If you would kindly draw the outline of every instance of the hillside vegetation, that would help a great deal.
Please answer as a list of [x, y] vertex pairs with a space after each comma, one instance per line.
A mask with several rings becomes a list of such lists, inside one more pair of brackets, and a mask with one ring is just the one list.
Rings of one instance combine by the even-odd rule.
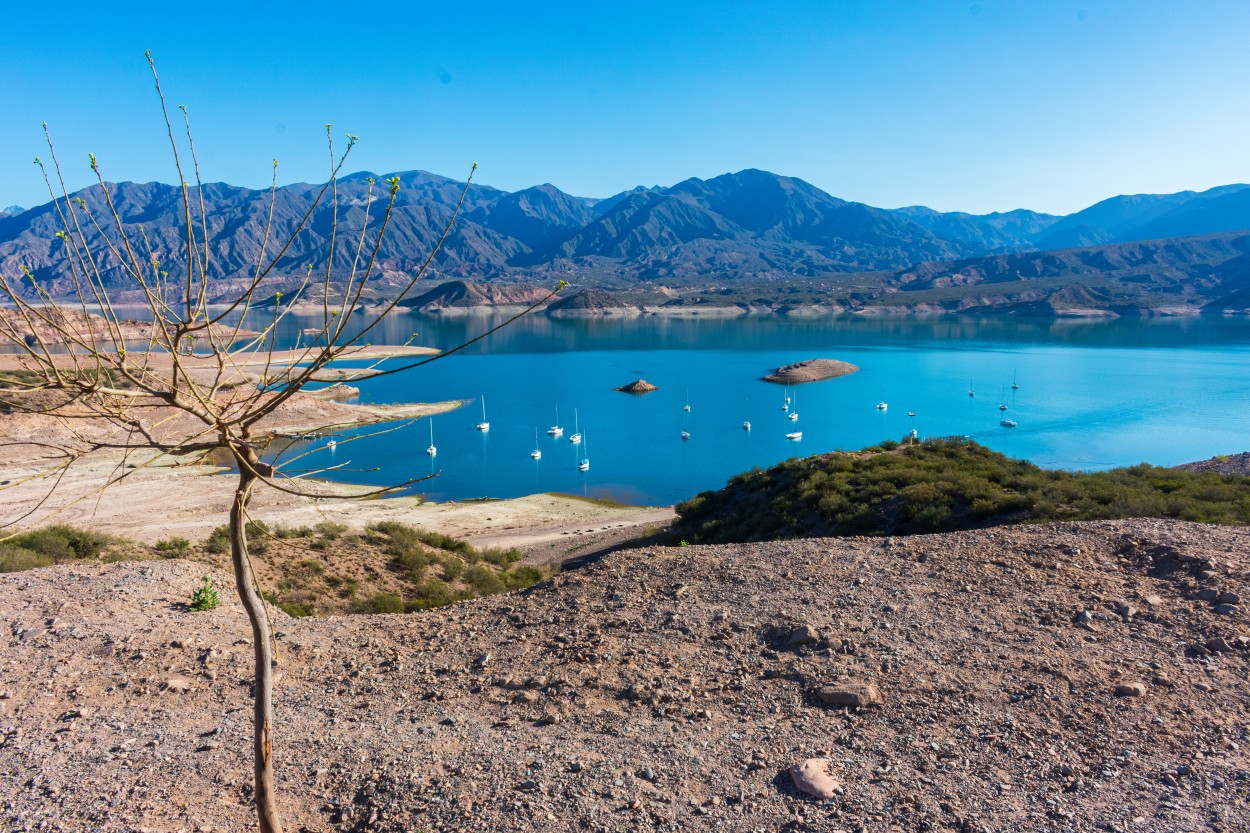
[[974, 529], [1008, 523], [1150, 517], [1223, 524], [1250, 525], [1250, 478], [1209, 472], [1192, 472], [1146, 465], [1089, 473], [1045, 470], [962, 439], [935, 439], [901, 445], [893, 441], [852, 453], [838, 452], [785, 462], [766, 470], [757, 469], [735, 476], [722, 490], [704, 492], [675, 507], [680, 519], [674, 534], [691, 543], [726, 543], [843, 535], [901, 535]]
[[[516, 549], [476, 548], [459, 539], [396, 522], [380, 522], [358, 531], [327, 521], [312, 527], [289, 527], [252, 521], [247, 528], [258, 579], [266, 600], [293, 616], [414, 612], [531, 586], [551, 572], [518, 563], [522, 555]], [[147, 545], [70, 526], [56, 525], [29, 531], [0, 541], [0, 574], [72, 562], [100, 563], [185, 557], [229, 572], [229, 539], [227, 527], [219, 527], [201, 544], [175, 537]]]

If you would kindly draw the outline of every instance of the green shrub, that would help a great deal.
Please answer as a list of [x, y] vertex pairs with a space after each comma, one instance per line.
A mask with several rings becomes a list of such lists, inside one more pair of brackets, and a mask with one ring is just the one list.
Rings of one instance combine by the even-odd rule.
[[489, 595], [503, 592], [507, 587], [500, 578], [496, 571], [482, 565], [471, 565], [464, 570], [462, 581], [480, 595]]
[[316, 523], [314, 530], [316, 535], [328, 541], [334, 541], [339, 539], [343, 533], [349, 528], [345, 525], [327, 521]]
[[361, 614], [380, 614], [403, 613], [405, 608], [403, 599], [397, 594], [383, 592], [354, 602], [351, 607], [351, 612]]
[[14, 546], [4, 542], [0, 542], [0, 573], [16, 572], [41, 567], [50, 566], [54, 561], [51, 557], [25, 548]]
[[496, 566], [502, 567], [516, 562], [520, 560], [522, 556], [518, 548], [511, 548], [506, 550], [501, 548], [485, 548], [478, 550], [470, 550], [480, 559]]
[[49, 558], [56, 563], [75, 560], [96, 559], [113, 540], [108, 536], [66, 525], [52, 525], [14, 536], [5, 542], [10, 546], [27, 550]]
[[455, 592], [448, 584], [437, 580], [431, 580], [420, 584], [414, 596], [405, 601], [404, 608], [407, 612], [425, 610], [448, 605], [467, 598], [471, 598], [473, 594], [459, 593]]
[[210, 577], [204, 576], [199, 587], [194, 591], [190, 604], [190, 609], [194, 611], [206, 611], [217, 607], [221, 602], [217, 591], [213, 586]]
[[161, 553], [166, 557], [173, 558], [180, 557], [186, 554], [190, 547], [190, 543], [187, 539], [180, 537], [172, 537], [174, 538], [158, 540], [154, 545], [154, 549]]
[[215, 554], [227, 553], [230, 549], [230, 534], [227, 526], [219, 526], [213, 530], [205, 542], [204, 547], [207, 552]]
[[443, 561], [443, 580], [448, 582], [457, 580], [463, 572], [465, 563], [455, 556], [450, 556]]

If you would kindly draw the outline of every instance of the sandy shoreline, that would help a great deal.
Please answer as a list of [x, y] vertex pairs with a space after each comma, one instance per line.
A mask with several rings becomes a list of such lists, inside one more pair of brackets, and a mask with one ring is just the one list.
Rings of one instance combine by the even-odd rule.
[[[100, 453], [76, 463], [59, 478], [52, 497], [43, 503], [53, 482], [47, 478], [22, 482], [48, 466], [36, 446], [7, 448], [0, 477], [0, 524], [27, 516], [17, 524], [24, 527], [48, 523], [66, 523], [149, 543], [176, 536], [200, 541], [225, 522], [236, 482], [226, 468], [192, 464], [180, 458], [156, 458], [150, 453]], [[318, 497], [302, 497], [267, 488], [258, 489], [251, 505], [252, 515], [270, 524], [309, 525], [328, 519], [357, 528], [381, 520], [402, 521], [488, 546], [542, 547], [567, 536], [583, 535], [610, 528], [662, 526], [673, 517], [672, 507], [613, 506], [569, 496], [538, 494], [510, 500], [432, 503], [413, 496], [372, 499], [352, 499], [372, 489], [324, 480], [301, 480], [293, 485]], [[341, 427], [417, 418], [456, 409], [462, 401], [400, 405], [335, 405], [335, 426]], [[326, 427], [330, 421], [319, 413], [299, 414], [268, 427], [271, 431], [296, 433]], [[124, 479], [100, 493], [100, 484], [129, 469]], [[2, 431], [1, 441], [21, 441], [22, 437]]]

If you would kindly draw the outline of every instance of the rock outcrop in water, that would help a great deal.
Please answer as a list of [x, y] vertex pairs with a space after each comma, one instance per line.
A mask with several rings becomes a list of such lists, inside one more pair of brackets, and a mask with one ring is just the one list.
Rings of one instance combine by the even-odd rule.
[[766, 381], [782, 384], [797, 384], [824, 380], [850, 374], [859, 370], [858, 366], [849, 363], [831, 359], [810, 359], [784, 366], [762, 378]]
[[635, 394], [643, 394], [658, 390], [658, 387], [649, 383], [642, 379], [640, 379], [623, 386], [614, 389], [618, 391]]

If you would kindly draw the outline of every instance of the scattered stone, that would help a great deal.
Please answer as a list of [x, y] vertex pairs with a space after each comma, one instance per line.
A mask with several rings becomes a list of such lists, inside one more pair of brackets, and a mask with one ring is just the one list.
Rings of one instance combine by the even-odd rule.
[[538, 722], [541, 725], [555, 725], [560, 723], [564, 718], [562, 713], [558, 710], [550, 710], [545, 712]]
[[821, 636], [818, 630], [810, 625], [804, 624], [794, 629], [787, 638], [786, 644], [791, 647], [811, 644], [819, 641]]
[[1237, 605], [1241, 603], [1241, 598], [1239, 594], [1234, 592], [1223, 592], [1218, 596], [1217, 601], [1222, 604]]
[[817, 798], [828, 800], [836, 797], [840, 784], [832, 775], [829, 768], [831, 761], [827, 758], [812, 758], [792, 767], [789, 771], [795, 787], [802, 792]]
[[650, 767], [646, 767], [636, 772], [637, 777], [649, 782], [654, 782], [657, 778], [655, 772]]
[[1216, 637], [1209, 640], [1205, 645], [1210, 651], [1218, 653], [1232, 653], [1237, 649], [1223, 637]]
[[1204, 601], [1216, 601], [1220, 594], [1215, 588], [1205, 588], [1195, 592], [1195, 598]]
[[1140, 682], [1135, 682], [1117, 685], [1115, 689], [1116, 696], [1121, 697], [1141, 697], [1146, 694], [1147, 688], [1145, 684]]
[[839, 683], [834, 685], [822, 687], [815, 692], [816, 697], [822, 702], [829, 705], [838, 705], [854, 707], [862, 707], [882, 705], [884, 700], [881, 690], [874, 684], [852, 683]]
[[1157, 595], [1152, 594], [1144, 597], [1143, 601], [1148, 605], [1155, 607], [1159, 606], [1163, 604], [1163, 599]]
[[1215, 606], [1215, 613], [1223, 615], [1234, 615], [1239, 613], [1240, 609], [1237, 605], [1228, 603], [1222, 603]]

